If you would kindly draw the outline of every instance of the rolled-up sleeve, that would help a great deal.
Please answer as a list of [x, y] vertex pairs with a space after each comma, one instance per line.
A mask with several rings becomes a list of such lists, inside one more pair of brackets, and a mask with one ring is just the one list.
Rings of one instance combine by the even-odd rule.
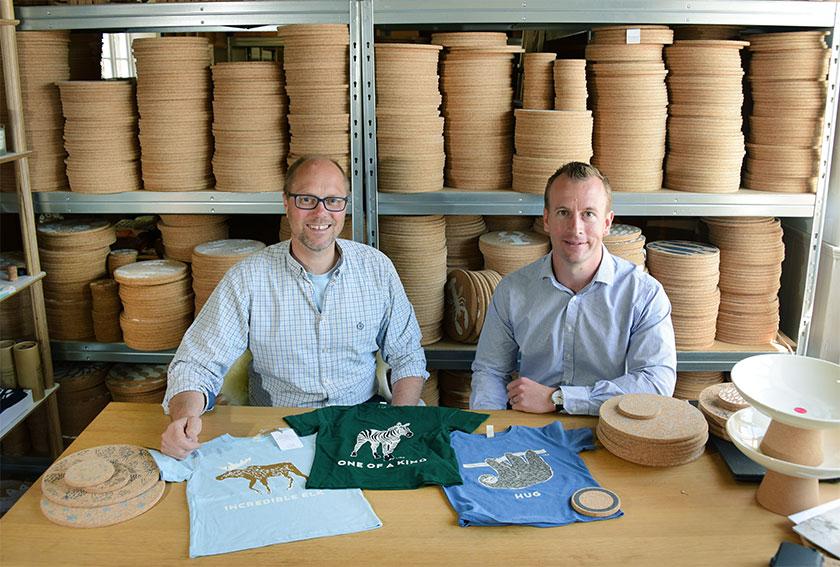
[[507, 385], [512, 374], [516, 369], [518, 346], [514, 338], [509, 311], [509, 287], [504, 280], [495, 291], [482, 328], [472, 368], [472, 383], [470, 401], [470, 408], [483, 410], [506, 409], [508, 400], [507, 393]]
[[242, 355], [248, 345], [250, 298], [241, 270], [233, 268], [221, 280], [184, 336], [169, 368], [167, 389], [163, 404], [164, 411], [168, 413], [170, 399], [183, 391], [198, 391], [204, 393], [208, 400], [213, 400], [221, 388], [224, 377], [233, 363]]
[[392, 264], [388, 263], [386, 269], [389, 305], [385, 312], [377, 341], [384, 361], [391, 367], [391, 382], [394, 383], [406, 377], [421, 377], [425, 380], [429, 375], [426, 369], [426, 360], [424, 351], [421, 345], [421, 332], [412, 306]]

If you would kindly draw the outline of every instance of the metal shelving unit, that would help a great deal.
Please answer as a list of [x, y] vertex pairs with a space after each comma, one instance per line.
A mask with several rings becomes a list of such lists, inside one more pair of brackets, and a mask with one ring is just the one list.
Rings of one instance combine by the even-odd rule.
[[[616, 215], [629, 216], [771, 216], [806, 219], [811, 234], [803, 302], [797, 339], [797, 353], [804, 354], [807, 350], [831, 157], [837, 106], [838, 54], [840, 50], [840, 15], [836, 2], [815, 2], [744, 0], [728, 2], [659, 0], [652, 2], [640, 0], [573, 0], [560, 3], [549, 0], [472, 0], [453, 2], [438, 0], [420, 3], [409, 0], [362, 0], [365, 7], [362, 34], [364, 80], [363, 84], [365, 127], [365, 172], [368, 244], [378, 245], [378, 215], [478, 214], [487, 215], [541, 215], [542, 196], [518, 194], [512, 191], [475, 192], [446, 189], [440, 192], [416, 194], [381, 193], [377, 191], [374, 34], [375, 26], [399, 29], [410, 27], [437, 30], [467, 30], [562, 29], [570, 32], [583, 31], [596, 24], [731, 24], [776, 31], [794, 28], [812, 28], [829, 30], [832, 54], [819, 169], [819, 184], [816, 195], [782, 194], [744, 190], [734, 194], [703, 194], [664, 190], [653, 193], [613, 193]], [[725, 352], [679, 353], [678, 358], [681, 370], [727, 370], [739, 360], [756, 352]], [[428, 361], [434, 366], [451, 364], [464, 368], [473, 353], [446, 344], [426, 348]]]

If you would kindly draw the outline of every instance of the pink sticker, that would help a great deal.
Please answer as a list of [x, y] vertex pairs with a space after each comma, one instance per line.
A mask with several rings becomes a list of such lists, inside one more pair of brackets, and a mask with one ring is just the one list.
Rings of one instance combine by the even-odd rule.
[[807, 411], [805, 408], [800, 407], [796, 407], [795, 406], [794, 411], [800, 414], [804, 414], [808, 412]]

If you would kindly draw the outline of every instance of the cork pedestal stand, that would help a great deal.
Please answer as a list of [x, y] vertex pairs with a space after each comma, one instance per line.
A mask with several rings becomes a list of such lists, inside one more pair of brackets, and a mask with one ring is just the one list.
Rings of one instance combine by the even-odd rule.
[[766, 468], [767, 472], [756, 494], [756, 500], [763, 507], [777, 514], [789, 515], [821, 504], [819, 479], [840, 477], [840, 365], [822, 360], [790, 355], [760, 355], [741, 360], [732, 370], [733, 383], [743, 398], [753, 406], [735, 412], [727, 421], [726, 430], [732, 441], [746, 456]]

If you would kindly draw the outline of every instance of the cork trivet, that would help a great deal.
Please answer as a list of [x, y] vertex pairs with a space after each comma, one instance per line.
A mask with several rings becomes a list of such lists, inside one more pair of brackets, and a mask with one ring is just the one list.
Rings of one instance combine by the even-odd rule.
[[85, 488], [105, 482], [114, 474], [115, 468], [112, 463], [102, 458], [94, 456], [88, 456], [87, 458], [79, 460], [67, 469], [64, 476], [64, 480], [67, 485], [74, 488]]
[[[600, 417], [610, 429], [618, 431], [628, 438], [654, 444], [670, 444], [695, 438], [706, 426], [705, 420], [698, 410], [686, 402], [652, 394], [626, 394], [628, 395], [614, 397], [603, 404], [600, 413]], [[628, 418], [618, 413], [617, 408], [620, 401], [626, 398], [647, 398], [653, 401], [648, 402], [660, 407], [660, 412], [655, 419], [634, 419]]]
[[[77, 508], [86, 508], [111, 505], [134, 498], [151, 488], [159, 478], [159, 471], [149, 452], [140, 447], [129, 445], [106, 445], [83, 450], [63, 458], [53, 464], [43, 475], [41, 485], [43, 495], [49, 500], [57, 504]], [[64, 480], [65, 472], [75, 464], [88, 458], [90, 456], [100, 457], [110, 462], [115, 468], [120, 464], [132, 472], [129, 482], [122, 488], [110, 492], [97, 494], [68, 486]]]
[[734, 412], [749, 406], [750, 405], [740, 394], [734, 385], [730, 384], [718, 391], [718, 405], [729, 411]]
[[631, 419], [646, 420], [655, 418], [660, 414], [661, 410], [659, 402], [656, 398], [642, 397], [622, 397], [615, 409], [622, 415]]
[[63, 526], [81, 528], [90, 528], [108, 526], [128, 520], [140, 515], [153, 507], [160, 499], [164, 493], [165, 481], [158, 481], [144, 493], [128, 500], [107, 506], [92, 508], [77, 508], [59, 505], [46, 498], [41, 498], [41, 510], [50, 521]]
[[617, 494], [601, 487], [585, 487], [574, 492], [571, 498], [571, 506], [578, 512], [584, 515], [594, 517], [607, 517], [617, 512], [620, 508], [620, 500]]

